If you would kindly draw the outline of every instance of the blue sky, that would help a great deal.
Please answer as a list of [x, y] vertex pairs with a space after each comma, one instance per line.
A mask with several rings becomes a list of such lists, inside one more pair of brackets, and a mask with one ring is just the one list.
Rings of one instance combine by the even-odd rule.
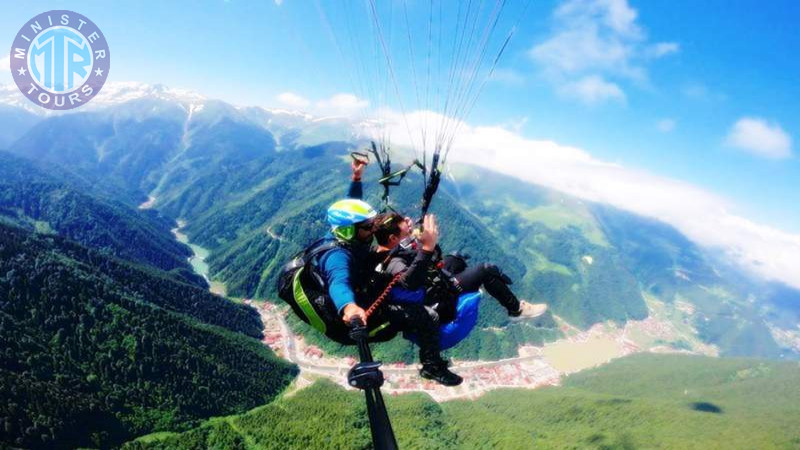
[[[520, 21], [518, 30], [500, 62], [496, 79], [488, 83], [468, 121], [475, 125], [503, 125], [530, 139], [550, 139], [564, 145], [579, 147], [597, 158], [692, 183], [734, 201], [738, 213], [754, 221], [800, 234], [800, 165], [797, 158], [797, 140], [800, 135], [800, 59], [795, 57], [800, 45], [796, 24], [800, 22], [800, 3], [792, 1], [687, 1], [651, 2], [611, 0], [569, 1], [533, 1]], [[72, 9], [89, 17], [103, 29], [112, 50], [111, 80], [156, 83], [185, 88], [240, 104], [279, 106], [278, 95], [290, 91], [312, 103], [343, 92], [364, 96], [347, 72], [348, 66], [329, 31], [355, 27], [363, 56], [377, 58], [374, 68], [385, 73], [386, 66], [369, 35], [370, 19], [359, 0], [352, 1], [349, 20], [342, 2], [286, 0], [280, 2], [231, 0], [196, 2], [149, 1], [123, 2], [74, 1], [5, 2], [0, 17], [0, 43], [9, 46], [17, 29], [34, 15], [50, 9]], [[417, 105], [407, 75], [411, 59], [401, 46], [403, 34], [394, 34], [392, 50], [406, 108]], [[415, 42], [424, 40], [429, 12], [428, 2], [408, 0], [409, 30]], [[522, 12], [524, 1], [511, 1], [497, 36], [501, 38]], [[403, 1], [394, 0], [395, 33], [405, 30], [399, 19]], [[376, 0], [388, 35], [387, 2]], [[441, 8], [451, 18], [457, 11], [455, 1]], [[425, 45], [418, 45], [416, 59], [420, 71]], [[0, 72], [0, 83], [11, 82], [8, 70]], [[345, 60], [352, 57], [353, 46], [344, 44]]]

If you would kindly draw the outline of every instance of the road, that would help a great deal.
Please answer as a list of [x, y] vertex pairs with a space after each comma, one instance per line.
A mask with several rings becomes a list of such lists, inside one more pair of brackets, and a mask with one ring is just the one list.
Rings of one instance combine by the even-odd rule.
[[272, 231], [271, 226], [266, 228], [266, 233], [274, 240], [282, 241], [284, 239], [280, 236], [279, 236]]
[[[381, 367], [387, 381], [383, 389], [390, 394], [418, 391], [426, 392], [439, 402], [459, 398], [474, 398], [492, 389], [513, 387], [518, 388], [533, 388], [545, 385], [554, 385], [559, 383], [561, 375], [541, 358], [540, 354], [527, 354], [522, 356], [493, 361], [464, 361], [455, 363], [453, 369], [465, 378], [465, 383], [457, 388], [447, 388], [419, 377], [417, 365], [409, 366], [401, 364], [389, 364]], [[336, 358], [323, 355], [320, 350], [306, 345], [301, 337], [294, 336], [284, 318], [285, 312], [273, 305], [262, 303], [256, 306], [261, 316], [268, 345], [278, 354], [299, 367], [302, 375], [312, 375], [325, 377], [347, 388], [346, 373], [355, 361], [351, 358]]]

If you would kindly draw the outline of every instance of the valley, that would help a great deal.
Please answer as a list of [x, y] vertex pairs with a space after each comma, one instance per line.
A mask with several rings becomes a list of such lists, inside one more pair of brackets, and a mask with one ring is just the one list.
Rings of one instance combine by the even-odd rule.
[[[91, 226], [58, 205], [48, 206], [50, 218], [34, 209], [20, 217], [14, 208], [46, 193], [40, 186], [19, 197], [19, 187], [12, 188], [9, 219], [30, 228], [71, 234], [87, 244], [104, 246], [123, 256], [171, 270], [190, 257], [191, 264], [214, 275], [205, 281], [217, 292], [236, 298], [273, 299], [277, 272], [282, 262], [326, 229], [319, 213], [347, 190], [347, 151], [366, 145], [347, 132], [359, 125], [345, 121], [316, 121], [284, 111], [240, 107], [165, 88], [130, 85], [122, 103], [100, 108], [107, 114], [78, 114], [44, 118], [10, 145], [9, 152], [82, 172], [90, 182], [76, 184], [80, 192], [97, 182], [104, 197], [124, 201], [140, 215], [162, 216], [168, 234], [178, 217], [186, 222], [169, 236], [191, 236], [192, 250], [174, 248], [137, 237], [136, 246], [123, 228], [102, 236], [98, 227], [91, 232], [92, 241], [76, 232]], [[520, 297], [551, 304], [551, 312], [581, 331], [608, 322], [616, 327], [654, 315], [651, 298], [662, 303], [666, 312], [687, 304], [695, 310], [686, 318], [665, 312], [661, 319], [671, 322], [684, 338], [644, 343], [643, 348], [662, 345], [683, 350], [696, 348], [700, 341], [717, 348], [720, 356], [794, 357], [798, 354], [795, 291], [749, 279], [716, 255], [665, 223], [520, 180], [473, 165], [452, 164], [453, 177], [444, 180], [432, 210], [448, 225], [442, 237], [442, 247], [475, 256], [474, 262], [497, 263], [514, 281]], [[520, 346], [539, 346], [560, 339], [563, 333], [550, 318], [534, 327], [508, 325], [502, 310], [485, 301], [476, 331], [450, 355], [461, 360], [490, 360], [516, 357]], [[392, 194], [393, 207], [412, 214], [418, 210], [421, 176], [413, 172]], [[373, 168], [364, 175], [365, 200], [377, 205], [380, 201]], [[380, 357], [411, 362], [411, 347], [396, 345]], [[158, 250], [168, 249], [179, 258], [166, 257]], [[58, 223], [66, 216], [74, 216], [74, 223]], [[326, 351], [336, 350], [315, 342]]]
[[[413, 392], [424, 392], [438, 402], [459, 399], [473, 399], [493, 390], [504, 388], [536, 389], [540, 387], [560, 385], [564, 376], [599, 366], [626, 355], [646, 351], [658, 353], [689, 353], [717, 356], [719, 350], [699, 342], [688, 325], [691, 309], [676, 318], [684, 324], [670, 322], [664, 304], [648, 296], [651, 315], [647, 319], [628, 321], [622, 328], [610, 323], [597, 324], [584, 332], [556, 316], [556, 320], [565, 337], [542, 346], [524, 345], [519, 347], [517, 356], [490, 361], [454, 361], [454, 370], [465, 378], [465, 383], [455, 388], [448, 388], [418, 377], [418, 365], [399, 362], [388, 362], [381, 367], [386, 380], [382, 390], [391, 395]], [[258, 311], [263, 325], [263, 342], [280, 357], [301, 368], [294, 389], [311, 385], [320, 378], [328, 379], [346, 389], [352, 389], [346, 382], [347, 372], [357, 360], [353, 357], [339, 357], [329, 354], [292, 331], [286, 320], [286, 315], [292, 313], [280, 300], [252, 299], [236, 299]], [[190, 246], [194, 254], [189, 260], [195, 272], [209, 282], [212, 292], [224, 296], [224, 284], [209, 281], [209, 268], [205, 261], [209, 254], [208, 250], [189, 241], [188, 237], [179, 230], [186, 226], [186, 221], [179, 221], [172, 231], [178, 241]], [[682, 341], [687, 348], [677, 348], [669, 344]]]

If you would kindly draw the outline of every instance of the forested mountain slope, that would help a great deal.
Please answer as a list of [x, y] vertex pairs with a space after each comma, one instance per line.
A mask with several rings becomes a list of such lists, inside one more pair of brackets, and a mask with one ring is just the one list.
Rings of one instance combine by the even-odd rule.
[[254, 310], [232, 303], [148, 266], [136, 266], [54, 236], [43, 235], [0, 224], [0, 399], [0, 442], [9, 445], [40, 448], [108, 447], [144, 433], [160, 430], [184, 429], [209, 416], [242, 412], [270, 400], [289, 383], [297, 369], [275, 358], [269, 349], [252, 337], [260, 337], [261, 323]]
[[176, 242], [170, 230], [174, 225], [155, 211], [138, 210], [120, 201], [105, 198], [95, 195], [93, 187], [87, 180], [70, 174], [58, 166], [41, 167], [34, 162], [0, 151], [0, 221], [44, 233], [54, 233], [111, 255], [150, 265], [166, 271], [173, 271], [188, 281], [204, 286], [204, 280], [192, 273], [186, 260], [191, 254], [191, 250], [184, 245]]
[[[794, 448], [800, 445], [800, 434], [796, 426], [800, 413], [795, 406], [800, 399], [800, 392], [795, 387], [800, 381], [800, 371], [797, 363], [736, 359], [718, 359], [680, 355], [637, 355], [617, 360], [608, 365], [568, 377], [564, 386], [533, 390], [503, 390], [490, 393], [476, 400], [460, 400], [438, 404], [420, 393], [387, 398], [387, 402], [400, 448], [461, 449], [490, 448], [515, 449], [544, 448], [630, 449], [643, 448]], [[318, 384], [243, 415], [213, 420], [201, 427], [182, 434], [165, 435], [128, 443], [125, 449], [249, 448], [253, 449], [368, 448], [370, 441], [362, 395], [325, 382]]]

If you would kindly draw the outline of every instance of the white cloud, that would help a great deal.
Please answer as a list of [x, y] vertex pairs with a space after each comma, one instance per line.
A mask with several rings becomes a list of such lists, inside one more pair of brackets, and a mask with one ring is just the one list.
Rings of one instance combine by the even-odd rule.
[[[567, 0], [553, 13], [552, 34], [529, 51], [529, 56], [538, 63], [545, 75], [559, 90], [591, 86], [590, 92], [602, 94], [588, 97], [595, 100], [618, 100], [625, 97], [619, 84], [622, 80], [646, 85], [648, 78], [645, 62], [677, 52], [680, 46], [672, 41], [649, 44], [645, 33], [637, 23], [637, 11], [628, 5], [627, 0]], [[581, 101], [587, 97], [577, 96]]]
[[783, 159], [791, 157], [791, 137], [777, 124], [772, 124], [760, 118], [753, 118], [745, 117], [738, 120], [732, 127], [725, 142], [730, 146], [740, 149], [757, 156], [772, 159]]
[[611, 71], [620, 69], [625, 65], [630, 57], [631, 48], [619, 39], [605, 39], [599, 35], [598, 27], [591, 26], [584, 29], [569, 29], [559, 33], [547, 41], [535, 47], [530, 51], [530, 55], [549, 72], [557, 74], [571, 75], [577, 73], [592, 71]]
[[281, 6], [282, 5], [284, 0], [274, 0], [274, 2], [277, 6]]
[[2, 58], [0, 58], [0, 72], [9, 72], [10, 70], [10, 56], [6, 56]]
[[277, 96], [277, 100], [284, 105], [289, 107], [296, 108], [304, 108], [308, 107], [311, 103], [309, 100], [297, 94], [290, 92], [284, 92]]
[[361, 112], [369, 106], [369, 102], [352, 94], [346, 93], [340, 93], [326, 99], [316, 102], [315, 107], [317, 112], [323, 115], [328, 115], [343, 116], [347, 117], [352, 116]]
[[354, 95], [349, 93], [339, 93], [327, 98], [319, 100], [312, 100], [298, 94], [291, 92], [284, 92], [276, 97], [278, 101], [282, 106], [297, 110], [306, 111], [318, 116], [332, 116], [350, 118], [363, 115], [369, 106], [369, 102]]
[[[688, 183], [597, 159], [582, 149], [561, 145], [555, 142], [527, 139], [503, 127], [472, 127], [462, 122], [456, 141], [448, 158], [452, 162], [475, 164], [529, 182], [549, 187], [583, 199], [607, 204], [671, 224], [695, 242], [707, 247], [723, 251], [731, 261], [761, 277], [782, 282], [800, 289], [800, 236], [754, 222], [731, 212], [734, 207], [728, 200]], [[395, 112], [384, 114], [388, 130], [395, 146], [409, 146], [409, 137], [402, 116]], [[407, 116], [411, 129], [421, 129], [422, 123], [441, 123], [440, 116], [431, 112], [414, 112]]]
[[665, 119], [658, 120], [656, 124], [656, 128], [660, 131], [665, 133], [670, 132], [674, 130], [676, 126], [676, 120], [669, 118], [663, 118]]
[[637, 12], [628, 5], [626, 0], [567, 0], [556, 9], [554, 16], [561, 20], [568, 21], [582, 21], [593, 22], [598, 21], [620, 35], [635, 37], [641, 35], [641, 30], [636, 23]]
[[563, 96], [575, 98], [587, 104], [594, 104], [609, 100], [614, 100], [625, 101], [625, 95], [620, 87], [616, 84], [605, 80], [601, 77], [596, 75], [591, 75], [577, 81], [564, 84], [558, 89]]
[[646, 52], [648, 56], [655, 58], [659, 58], [673, 53], [677, 53], [680, 47], [678, 43], [670, 42], [662, 42], [655, 44], [648, 47]]

